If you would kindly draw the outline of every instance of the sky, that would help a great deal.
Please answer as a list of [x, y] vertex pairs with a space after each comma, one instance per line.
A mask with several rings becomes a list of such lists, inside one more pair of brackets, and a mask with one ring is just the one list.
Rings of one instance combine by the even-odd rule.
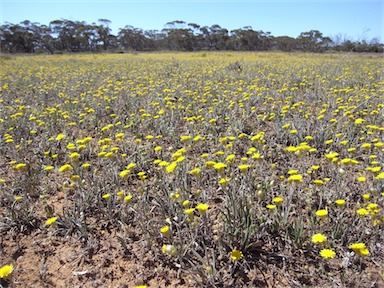
[[255, 30], [269, 32], [274, 36], [285, 36], [298, 37], [302, 31], [319, 30], [325, 36], [335, 37], [337, 35], [345, 39], [356, 41], [369, 41], [375, 37], [384, 43], [384, 2], [376, 0], [322, 0], [298, 0], [294, 1], [282, 0], [261, 1], [257, 0], [242, 1], [228, 0], [181, 0], [177, 1], [157, 0], [144, 0], [140, 1], [126, 0], [0, 0], [0, 24], [7, 22], [17, 24], [25, 20], [47, 25], [53, 20], [64, 19], [75, 21], [84, 21], [89, 24], [96, 23], [101, 18], [111, 20], [112, 34], [117, 34], [119, 29], [129, 25], [146, 30], [162, 30], [166, 23], [176, 20], [181, 20], [187, 23], [195, 23], [201, 26], [210, 26], [217, 24], [229, 31], [247, 26], [251, 26]]

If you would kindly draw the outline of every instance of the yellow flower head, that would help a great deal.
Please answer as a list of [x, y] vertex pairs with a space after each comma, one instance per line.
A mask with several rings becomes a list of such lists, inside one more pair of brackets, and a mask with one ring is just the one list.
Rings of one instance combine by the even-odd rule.
[[364, 257], [370, 254], [370, 251], [367, 249], [361, 249], [357, 254], [362, 257]]
[[175, 170], [177, 166], [177, 163], [178, 162], [174, 161], [166, 167], [166, 171], [169, 173], [175, 172], [173, 171]]
[[240, 171], [244, 173], [245, 172], [250, 168], [250, 165], [244, 164], [243, 165], [239, 165], [238, 168]]
[[127, 165], [126, 168], [126, 169], [131, 170], [136, 167], [136, 164], [135, 163], [131, 163]]
[[202, 156], [201, 157], [204, 159], [208, 158], [209, 154], [208, 153], [204, 153], [200, 155]]
[[284, 200], [284, 198], [280, 197], [275, 197], [274, 199], [273, 197], [273, 201], [272, 199], [273, 203], [274, 203], [278, 206], [282, 205], [281, 204]]
[[118, 191], [116, 194], [119, 199], [123, 199], [125, 192], [123, 191]]
[[230, 180], [230, 178], [219, 178], [221, 179], [217, 182], [222, 186], [225, 187], [227, 185]]
[[58, 217], [52, 217], [48, 219], [47, 219], [45, 223], [45, 226], [50, 226], [52, 225], [57, 221]]
[[313, 180], [313, 183], [317, 186], [322, 186], [324, 183], [324, 181], [320, 179], [315, 179], [317, 180]]
[[13, 166], [14, 171], [15, 170], [19, 171], [24, 170], [27, 165], [24, 163], [20, 163]]
[[328, 214], [328, 211], [325, 209], [319, 209], [321, 210], [317, 210], [315, 214], [322, 219], [326, 218]]
[[346, 201], [343, 199], [339, 199], [335, 201], [336, 205], [339, 207], [343, 207], [344, 206]]
[[209, 206], [210, 205], [201, 203], [199, 204], [195, 207], [201, 215], [204, 215], [209, 207]]
[[369, 250], [367, 249], [365, 244], [360, 242], [359, 243], [355, 243], [348, 246], [348, 248], [352, 249], [356, 254], [362, 257], [364, 257], [370, 254]]
[[0, 268], [0, 279], [5, 279], [9, 278], [11, 274], [13, 271], [13, 264], [8, 264], [10, 265], [5, 265], [1, 267]]
[[243, 253], [240, 251], [235, 249], [231, 251], [230, 254], [230, 258], [234, 261], [238, 261], [242, 259], [243, 257]]
[[286, 173], [289, 175], [297, 175], [298, 174], [298, 170], [292, 169], [291, 169]]
[[235, 160], [236, 156], [235, 154], [231, 154], [226, 157], [226, 162], [231, 163]]
[[179, 163], [184, 161], [185, 160], [185, 156], [180, 156], [176, 158], [176, 163]]
[[285, 124], [280, 128], [285, 129], [287, 129], [292, 125], [289, 123]]
[[335, 152], [333, 152], [325, 155], [327, 159], [331, 160], [332, 162], [332, 160], [337, 158], [339, 155], [339, 153]]
[[182, 206], [186, 208], [187, 207], [189, 206], [190, 201], [189, 200], [185, 200], [182, 202]]
[[302, 177], [303, 179], [302, 175], [298, 174], [295, 174], [288, 177], [288, 182], [293, 183], [299, 183], [303, 182]]
[[196, 208], [188, 208], [190, 209], [186, 209], [184, 210], [184, 214], [185, 214], [189, 217], [193, 217], [195, 209]]
[[369, 214], [369, 211], [368, 210], [364, 208], [361, 208], [356, 211], [356, 213], [360, 216], [365, 216]]
[[376, 180], [383, 179], [384, 179], [384, 172], [383, 172], [379, 174], [375, 177]]
[[320, 233], [316, 233], [318, 234], [314, 234], [312, 237], [311, 241], [316, 244], [319, 243], [325, 243], [327, 241], [327, 237], [324, 235]]
[[65, 164], [63, 165], [59, 168], [59, 172], [65, 172], [72, 171], [73, 169], [73, 167], [69, 164]]
[[142, 172], [138, 172], [137, 174], [139, 178], [143, 180], [147, 178], [149, 176], [147, 176], [145, 171], [140, 171]]
[[54, 169], [54, 166], [49, 165], [49, 166], [44, 167], [44, 171], [47, 171], [48, 172]]
[[265, 207], [271, 211], [275, 210], [276, 209], [276, 205], [271, 204], [267, 204], [269, 205], [265, 205], [267, 206]]
[[126, 196], [125, 196], [123, 200], [125, 204], [129, 204], [133, 196], [132, 195], [128, 195]]
[[55, 139], [57, 141], [59, 141], [65, 138], [65, 134], [58, 134]]
[[15, 201], [19, 201], [24, 198], [22, 197], [24, 196], [19, 196], [15, 195], [14, 198]]
[[354, 243], [348, 246], [348, 248], [349, 248], [355, 251], [355, 252], [359, 250], [366, 249], [366, 245], [364, 243], [358, 242], [360, 243]]
[[358, 176], [360, 177], [357, 177], [357, 181], [360, 182], [366, 182], [366, 177], [362, 176]]
[[87, 169], [92, 165], [88, 163], [85, 163], [81, 165], [82, 168]]
[[79, 159], [80, 158], [80, 154], [76, 152], [74, 152], [70, 154], [70, 158], [73, 160]]
[[324, 258], [326, 259], [333, 258], [337, 255], [336, 254], [332, 249], [323, 249], [320, 251], [320, 255]]
[[183, 143], [189, 141], [192, 137], [189, 135], [181, 135], [180, 137], [180, 141]]
[[201, 169], [197, 167], [197, 168], [192, 169], [189, 173], [191, 175], [197, 177], [201, 174]]
[[366, 208], [367, 210], [371, 215], [375, 215], [376, 213], [380, 212], [380, 208], [379, 208], [378, 204], [374, 203], [369, 203]]
[[210, 168], [211, 167], [215, 167], [213, 166], [217, 163], [214, 161], [208, 161], [205, 163], [206, 167]]
[[221, 162], [214, 164], [213, 168], [219, 171], [223, 171], [227, 166], [227, 165]]
[[126, 169], [124, 170], [120, 172], [119, 171], [119, 176], [124, 179], [130, 174], [131, 170]]
[[168, 238], [169, 236], [170, 238], [170, 231], [171, 233], [170, 228], [168, 225], [165, 226], [160, 229], [160, 231], [163, 236]]

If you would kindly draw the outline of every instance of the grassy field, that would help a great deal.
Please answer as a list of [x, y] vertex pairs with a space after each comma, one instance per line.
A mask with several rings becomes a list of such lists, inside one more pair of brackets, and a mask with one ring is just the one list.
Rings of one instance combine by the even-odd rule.
[[0, 287], [316, 287], [384, 287], [384, 265], [384, 59], [376, 54], [322, 54], [244, 53], [186, 53], [11, 56], [1, 57], [0, 116]]

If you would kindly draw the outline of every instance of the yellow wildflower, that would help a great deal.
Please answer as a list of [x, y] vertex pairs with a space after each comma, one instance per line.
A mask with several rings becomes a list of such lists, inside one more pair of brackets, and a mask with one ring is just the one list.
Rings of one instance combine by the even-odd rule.
[[210, 205], [201, 203], [199, 204], [195, 207], [201, 215], [204, 215], [209, 207], [209, 206]]
[[227, 166], [227, 165], [221, 162], [217, 162], [219, 163], [214, 164], [213, 168], [219, 171], [223, 171]]
[[136, 168], [136, 164], [135, 163], [131, 163], [127, 165], [126, 168], [128, 170], [130, 170], [134, 168], [135, 166]]
[[79, 159], [80, 158], [80, 154], [76, 152], [74, 152], [70, 154], [70, 158], [73, 160]]
[[293, 183], [301, 183], [303, 182], [302, 175], [298, 174], [294, 174], [296, 175], [292, 175], [288, 177], [288, 182]]
[[165, 237], [169, 238], [170, 236], [170, 227], [167, 225], [163, 227], [160, 229], [161, 234]]
[[334, 258], [336, 255], [336, 253], [331, 249], [323, 249], [320, 251], [320, 255], [324, 258], [326, 259], [330, 258]]
[[281, 204], [284, 200], [284, 198], [280, 197], [275, 197], [274, 199], [273, 197], [273, 201], [272, 199], [273, 203], [274, 203], [278, 206], [282, 205]]
[[189, 206], [190, 201], [189, 200], [185, 200], [182, 202], [182, 206], [186, 208], [187, 207]]
[[327, 237], [324, 235], [320, 233], [316, 233], [318, 234], [314, 234], [312, 237], [311, 241], [316, 244], [319, 243], [325, 243], [327, 241]]
[[366, 182], [366, 177], [362, 176], [358, 176], [360, 177], [357, 177], [357, 181], [360, 182]]
[[85, 163], [81, 165], [82, 168], [87, 169], [92, 165], [88, 163]]
[[205, 163], [206, 167], [210, 168], [215, 166], [214, 165], [217, 163], [214, 161], [208, 161]]
[[72, 171], [73, 169], [73, 167], [69, 164], [65, 164], [63, 165], [59, 168], [59, 172], [65, 172]]
[[230, 254], [230, 258], [234, 261], [238, 261], [242, 259], [243, 257], [243, 253], [240, 251], [235, 249], [231, 251]]
[[357, 210], [356, 213], [360, 216], [365, 216], [369, 214], [369, 211], [364, 208], [361, 208]]
[[178, 162], [174, 161], [166, 167], [166, 171], [169, 173], [171, 173], [176, 169], [177, 163]]
[[190, 209], [186, 209], [184, 210], [184, 214], [185, 214], [189, 217], [191, 217], [189, 218], [193, 217], [195, 209], [196, 208], [188, 208]]
[[226, 162], [231, 163], [235, 160], [236, 155], [235, 154], [231, 154], [226, 157]]
[[63, 133], [59, 134], [58, 134], [55, 139], [57, 141], [59, 141], [65, 138], [66, 137], [65, 134], [61, 134]]
[[124, 170], [120, 172], [119, 171], [119, 176], [124, 179], [129, 175], [131, 171], [127, 169], [125, 170]]
[[339, 199], [335, 201], [336, 205], [339, 207], [343, 207], [344, 206], [346, 201], [343, 199]]
[[327, 217], [328, 213], [329, 212], [325, 209], [319, 209], [321, 210], [317, 210], [315, 214], [320, 218], [323, 219]]
[[20, 201], [23, 197], [24, 196], [19, 196], [15, 195], [14, 198], [15, 201]]
[[25, 169], [26, 165], [25, 163], [18, 163], [20, 164], [16, 164], [14, 167], [13, 165], [13, 169], [20, 171]]
[[142, 172], [138, 172], [137, 174], [139, 178], [143, 180], [147, 178], [149, 176], [147, 176], [145, 171], [140, 171]]
[[221, 179], [217, 182], [222, 186], [225, 187], [227, 185], [230, 180], [230, 178], [219, 178]]
[[129, 204], [133, 196], [132, 195], [129, 195], [125, 196], [123, 201], [124, 201], [125, 204]]
[[52, 217], [48, 219], [47, 219], [45, 223], [45, 226], [50, 226], [52, 225], [57, 221], [58, 217]]
[[5, 265], [1, 267], [0, 268], [0, 279], [5, 279], [9, 278], [11, 274], [13, 271], [13, 264], [8, 264], [10, 265]]
[[324, 183], [324, 181], [319, 179], [315, 179], [317, 180], [313, 180], [314, 184], [317, 186], [322, 186]]
[[48, 172], [54, 169], [54, 166], [49, 165], [49, 166], [44, 167], [44, 171], [47, 171]]
[[348, 246], [348, 248], [352, 249], [356, 254], [362, 257], [364, 257], [370, 254], [369, 250], [367, 249], [365, 244], [360, 242], [359, 243], [355, 243]]
[[201, 169], [199, 168], [195, 168], [193, 169], [188, 173], [191, 175], [197, 177], [201, 174]]
[[239, 165], [238, 168], [240, 171], [244, 173], [245, 172], [250, 168], [250, 165], [244, 164], [243, 165]]

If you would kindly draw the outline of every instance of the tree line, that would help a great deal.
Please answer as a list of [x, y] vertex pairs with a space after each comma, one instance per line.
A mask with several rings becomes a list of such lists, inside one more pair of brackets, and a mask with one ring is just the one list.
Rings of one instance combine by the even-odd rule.
[[384, 45], [376, 39], [357, 41], [352, 41], [338, 36], [333, 39], [325, 36], [318, 30], [303, 32], [296, 38], [285, 36], [273, 36], [270, 32], [258, 31], [249, 26], [230, 31], [216, 24], [209, 27], [177, 20], [167, 23], [162, 30], [145, 30], [128, 25], [119, 29], [117, 35], [113, 35], [109, 26], [111, 21], [107, 19], [99, 19], [97, 23], [88, 24], [84, 21], [75, 21], [64, 19], [51, 21], [48, 26], [26, 20], [18, 24], [6, 23], [0, 26], [0, 51], [4, 53], [39, 53], [48, 52], [52, 54], [67, 52], [89, 52], [112, 51], [118, 52], [131, 51], [158, 51], [162, 50], [181, 51], [220, 51], [224, 50], [241, 51], [268, 51], [272, 50], [285, 51], [324, 52], [328, 51], [369, 52], [384, 52]]

